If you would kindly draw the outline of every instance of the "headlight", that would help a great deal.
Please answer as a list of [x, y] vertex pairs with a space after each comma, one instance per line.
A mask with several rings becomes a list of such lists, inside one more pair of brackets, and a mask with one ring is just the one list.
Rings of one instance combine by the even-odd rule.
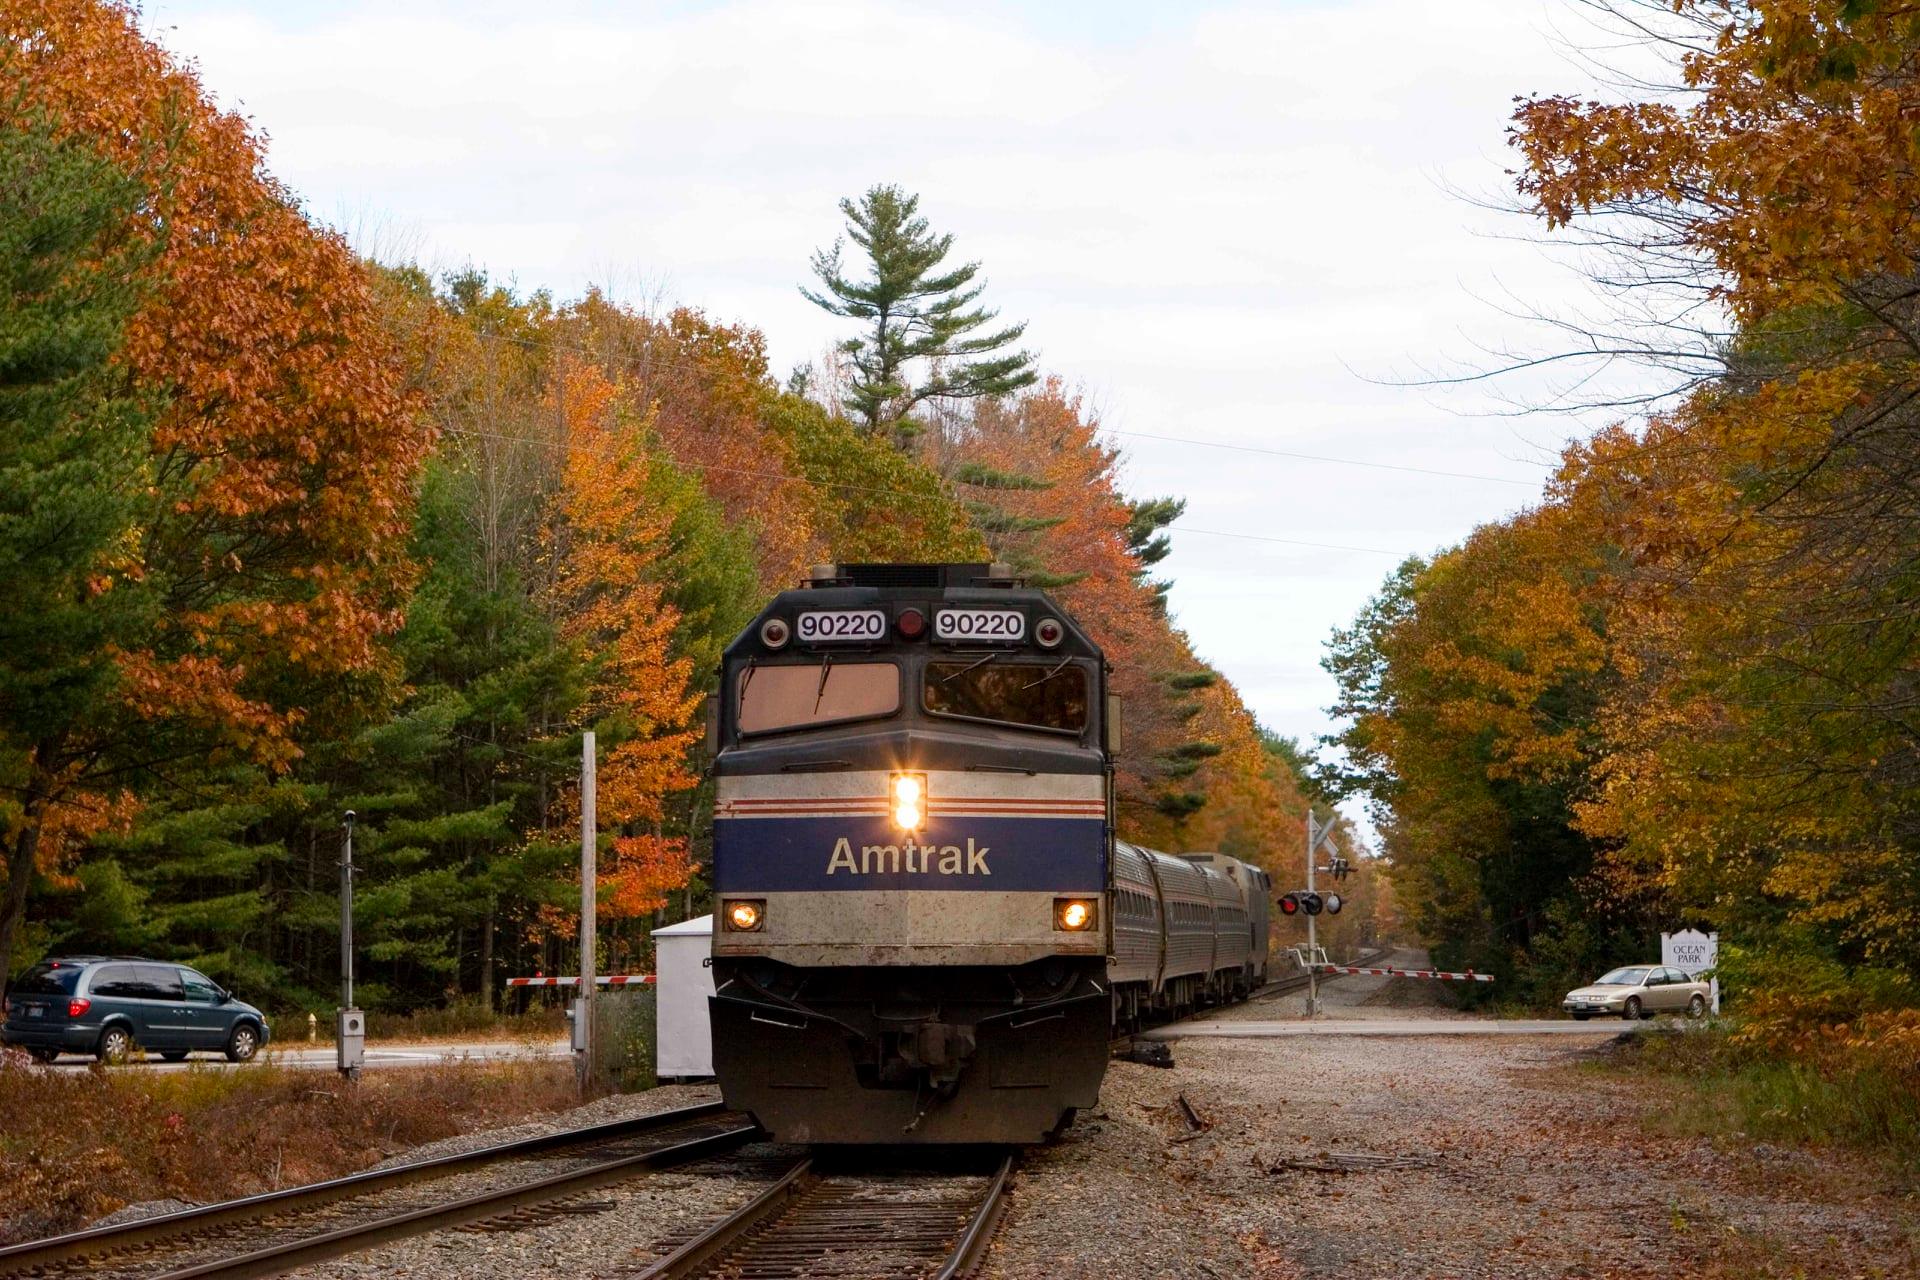
[[742, 932], [751, 932], [760, 930], [764, 922], [765, 904], [763, 900], [735, 900], [726, 904], [724, 911], [725, 924], [729, 931]]
[[903, 829], [915, 832], [924, 824], [926, 812], [926, 787], [924, 775], [915, 773], [900, 773], [892, 775], [891, 792], [894, 822]]
[[1093, 927], [1096, 917], [1096, 908], [1094, 900], [1077, 898], [1055, 899], [1054, 923], [1056, 929], [1075, 932], [1087, 931]]

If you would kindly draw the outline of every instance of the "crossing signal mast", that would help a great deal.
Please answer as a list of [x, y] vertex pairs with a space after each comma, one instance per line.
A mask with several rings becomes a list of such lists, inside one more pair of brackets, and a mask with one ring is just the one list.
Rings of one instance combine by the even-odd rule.
[[1338, 914], [1343, 904], [1339, 895], [1331, 893], [1324, 897], [1315, 890], [1316, 861], [1320, 850], [1325, 847], [1330, 857], [1329, 872], [1338, 880], [1344, 880], [1351, 870], [1347, 860], [1333, 849], [1331, 842], [1336, 819], [1332, 816], [1323, 824], [1317, 823], [1310, 805], [1305, 818], [1306, 852], [1306, 890], [1283, 895], [1279, 900], [1279, 910], [1286, 916], [1306, 915], [1308, 927], [1306, 958], [1308, 978], [1307, 1016], [1313, 1018], [1319, 1011], [1317, 980], [1319, 967], [1326, 960], [1317, 943], [1317, 918], [1321, 913]]

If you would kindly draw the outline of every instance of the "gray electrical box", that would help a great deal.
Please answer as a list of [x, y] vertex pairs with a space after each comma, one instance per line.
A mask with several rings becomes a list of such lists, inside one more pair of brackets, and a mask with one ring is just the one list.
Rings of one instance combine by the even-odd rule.
[[569, 1019], [571, 1027], [571, 1047], [574, 1052], [579, 1053], [586, 1051], [588, 1040], [588, 1026], [587, 1019], [589, 1007], [586, 1001], [577, 999], [569, 1004]]
[[363, 1065], [365, 1050], [365, 1019], [363, 1011], [356, 1008], [338, 1010], [336, 1032], [337, 1066], [342, 1073], [356, 1074]]

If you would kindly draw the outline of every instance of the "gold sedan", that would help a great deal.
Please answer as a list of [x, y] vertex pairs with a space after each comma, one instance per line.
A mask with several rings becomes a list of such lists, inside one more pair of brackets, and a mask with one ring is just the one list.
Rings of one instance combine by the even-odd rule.
[[1660, 1012], [1682, 1013], [1694, 1019], [1704, 1016], [1710, 1006], [1711, 988], [1707, 982], [1690, 979], [1683, 971], [1672, 967], [1644, 965], [1620, 967], [1606, 974], [1590, 985], [1573, 990], [1563, 1000], [1563, 1006], [1575, 1020], [1586, 1020], [1596, 1015], [1615, 1016], [1633, 1020], [1651, 1017]]

